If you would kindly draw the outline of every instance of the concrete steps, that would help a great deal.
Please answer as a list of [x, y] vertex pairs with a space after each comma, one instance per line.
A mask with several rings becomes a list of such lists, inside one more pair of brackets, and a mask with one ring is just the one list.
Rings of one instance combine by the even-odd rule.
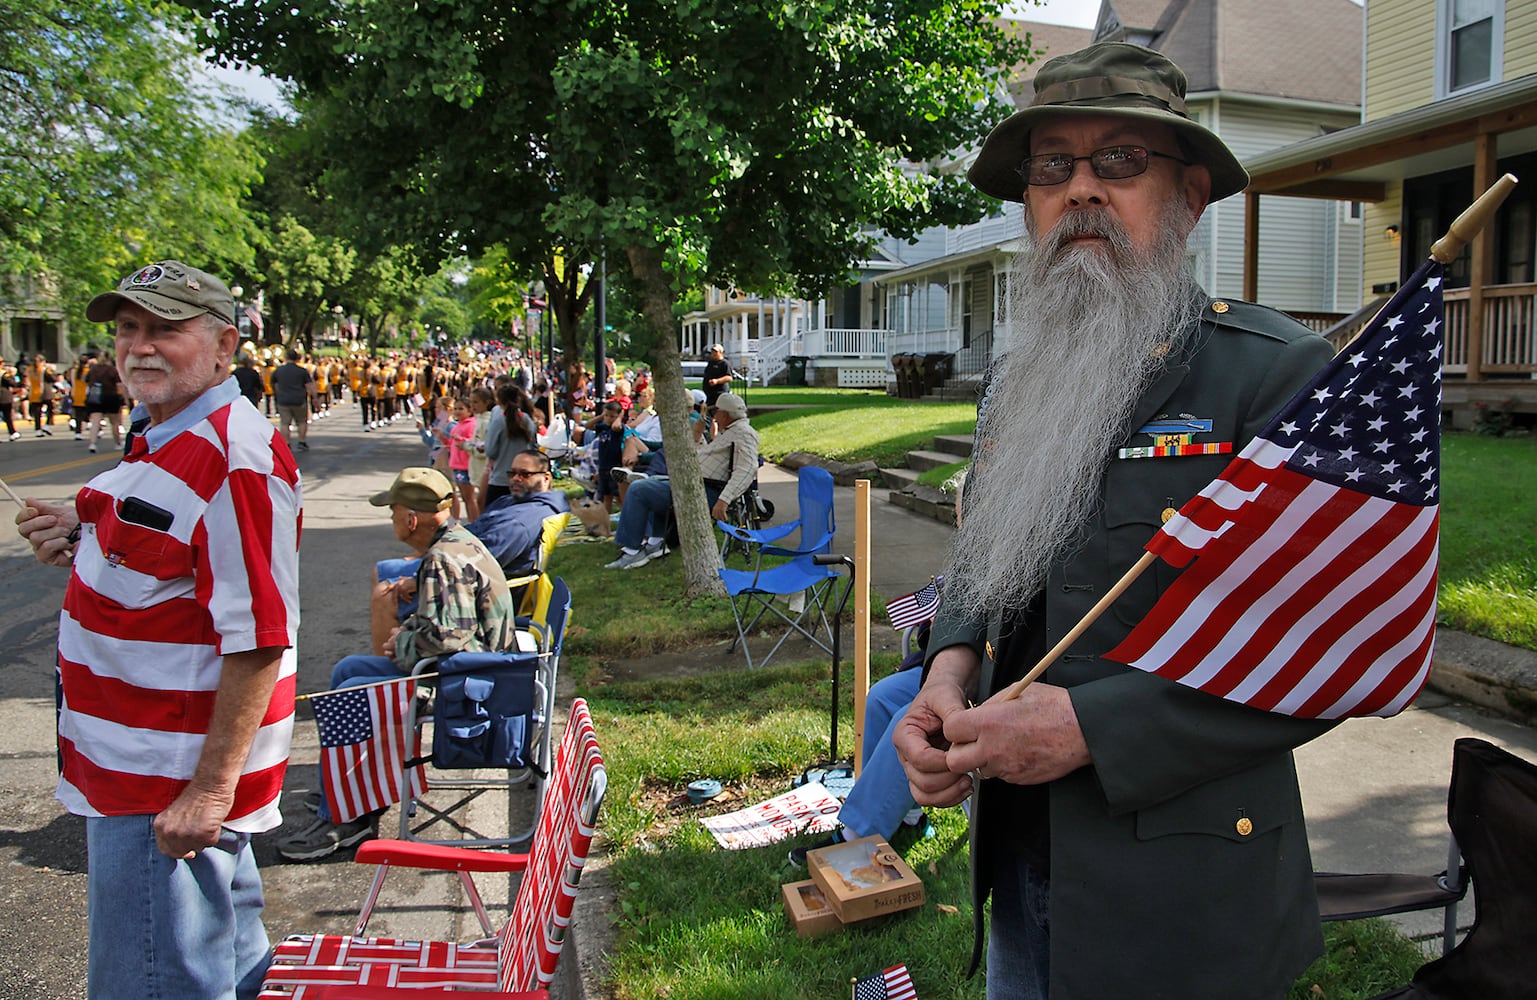
[[920, 474], [917, 470], [906, 468], [883, 468], [879, 470], [884, 483], [888, 488], [898, 491], [908, 488], [916, 484]]
[[972, 451], [973, 435], [941, 435], [934, 438], [932, 444], [932, 451], [945, 453], [956, 456], [949, 461], [954, 461], [969, 457]]
[[951, 464], [961, 460], [966, 456], [949, 452], [930, 450], [913, 450], [906, 453], [906, 463], [908, 468], [917, 472], [923, 472]]

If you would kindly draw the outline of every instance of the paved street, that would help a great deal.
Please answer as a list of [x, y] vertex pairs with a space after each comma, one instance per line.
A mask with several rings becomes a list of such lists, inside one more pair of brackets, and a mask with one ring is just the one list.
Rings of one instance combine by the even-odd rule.
[[[65, 574], [37, 564], [13, 531], [0, 531], [0, 641], [6, 650], [0, 675], [0, 702], [6, 721], [0, 736], [0, 917], [0, 998], [76, 998], [84, 995], [84, 854], [82, 824], [63, 814], [51, 796], [54, 775], [52, 659]], [[1319, 869], [1436, 871], [1444, 864], [1446, 787], [1453, 739], [1474, 734], [1537, 761], [1537, 732], [1429, 694], [1398, 719], [1350, 721], [1299, 753], [1316, 864]], [[332, 662], [366, 644], [365, 594], [375, 559], [399, 552], [384, 519], [364, 498], [423, 455], [414, 431], [407, 423], [364, 434], [351, 405], [311, 427], [312, 449], [300, 457], [305, 493], [299, 690], [323, 688]], [[259, 838], [258, 854], [267, 887], [269, 931], [275, 936], [299, 930], [349, 931], [370, 872], [342, 860], [310, 865], [279, 864], [271, 835]], [[949, 529], [884, 503], [884, 490], [873, 490], [874, 584], [888, 598], [923, 585], [942, 561]], [[387, 904], [371, 929], [383, 933], [467, 939], [476, 936], [474, 919], [461, 909], [454, 876], [396, 873], [386, 891]], [[54, 437], [0, 444], [0, 474], [23, 496], [63, 499], [114, 457], [89, 454], [61, 428]], [[301, 710], [287, 790], [314, 788], [315, 735], [307, 711]], [[762, 482], [784, 517], [795, 509], [793, 475], [768, 467]], [[838, 489], [839, 550], [852, 551], [852, 489]], [[488, 907], [506, 906], [507, 884], [486, 891]], [[1409, 920], [1414, 930], [1434, 930], [1436, 919]], [[308, 818], [289, 809], [289, 829]]]

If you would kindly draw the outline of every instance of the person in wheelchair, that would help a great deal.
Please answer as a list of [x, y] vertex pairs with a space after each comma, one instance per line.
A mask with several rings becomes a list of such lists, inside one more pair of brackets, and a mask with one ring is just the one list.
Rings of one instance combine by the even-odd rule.
[[[746, 402], [739, 396], [723, 392], [716, 401], [716, 425], [719, 430], [713, 440], [705, 441], [697, 431], [692, 439], [698, 451], [711, 516], [718, 520], [726, 518], [729, 504], [748, 491], [756, 477], [758, 466], [758, 436], [748, 420]], [[658, 462], [665, 462], [665, 450], [654, 453], [647, 478], [631, 482], [614, 536], [621, 550], [619, 557], [605, 566], [611, 569], [634, 569], [668, 553], [665, 541], [673, 501], [668, 477], [656, 471]]]
[[[395, 537], [417, 552], [421, 561], [414, 580], [417, 609], [389, 631], [375, 654], [345, 656], [331, 672], [331, 690], [360, 685], [406, 674], [420, 659], [462, 651], [505, 650], [514, 643], [515, 614], [503, 569], [483, 542], [461, 525], [449, 523], [453, 484], [437, 470], [421, 467], [404, 468], [388, 489], [369, 498], [372, 505], [389, 507]], [[317, 860], [377, 834], [378, 811], [340, 825], [333, 824], [324, 796], [312, 796], [304, 803], [315, 807], [318, 818], [309, 826], [277, 843], [280, 856], [295, 861]]]

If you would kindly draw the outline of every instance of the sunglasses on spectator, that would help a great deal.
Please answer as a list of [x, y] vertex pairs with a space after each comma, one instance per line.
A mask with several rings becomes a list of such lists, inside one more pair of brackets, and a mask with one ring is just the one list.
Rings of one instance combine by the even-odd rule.
[[1048, 153], [1026, 157], [1017, 170], [1029, 186], [1049, 186], [1066, 182], [1072, 175], [1078, 161], [1087, 160], [1094, 174], [1101, 179], [1125, 179], [1143, 174], [1148, 169], [1149, 157], [1162, 157], [1187, 165], [1190, 161], [1135, 145], [1118, 145], [1099, 149], [1086, 156], [1075, 157], [1065, 153]]
[[532, 478], [550, 474], [547, 470], [510, 469], [508, 475], [509, 478]]

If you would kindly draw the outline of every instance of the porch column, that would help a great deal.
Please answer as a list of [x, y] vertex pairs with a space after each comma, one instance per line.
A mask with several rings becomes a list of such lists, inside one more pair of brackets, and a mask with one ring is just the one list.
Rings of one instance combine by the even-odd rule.
[[[1492, 272], [1494, 226], [1485, 226], [1471, 243], [1468, 332], [1467, 383], [1482, 382], [1482, 360], [1484, 333], [1484, 291], [1491, 278]], [[1497, 178], [1497, 135], [1490, 133], [1480, 133], [1474, 140], [1475, 151], [1473, 197], [1479, 197]]]
[[1244, 246], [1243, 267], [1243, 296], [1246, 301], [1254, 302], [1258, 301], [1257, 282], [1257, 263], [1259, 236], [1259, 193], [1251, 189], [1245, 192]]

